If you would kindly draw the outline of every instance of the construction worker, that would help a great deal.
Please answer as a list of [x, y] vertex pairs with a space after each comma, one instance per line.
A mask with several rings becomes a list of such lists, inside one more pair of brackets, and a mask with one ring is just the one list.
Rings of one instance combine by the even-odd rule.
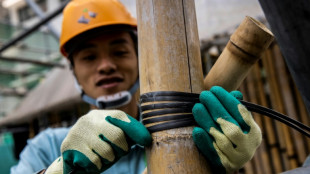
[[[46, 173], [69, 173], [73, 171], [84, 173], [127, 173], [138, 174], [143, 172], [146, 167], [144, 147], [150, 145], [152, 141], [151, 135], [139, 120], [139, 112], [136, 95], [139, 84], [137, 49], [136, 20], [132, 17], [121, 3], [116, 0], [73, 0], [64, 8], [62, 31], [60, 41], [60, 51], [70, 62], [77, 84], [82, 96], [83, 100], [91, 105], [92, 109], [89, 113], [83, 116], [70, 128], [47, 129], [31, 140], [21, 154], [19, 164], [11, 169], [11, 173], [32, 173], [47, 168]], [[260, 143], [262, 138], [260, 130], [249, 112], [236, 98], [241, 98], [241, 93], [229, 93], [220, 87], [214, 87], [209, 91], [205, 91], [200, 94], [200, 102], [193, 107], [193, 114], [199, 126], [194, 129], [193, 134], [194, 141], [197, 146], [211, 164], [213, 169], [220, 173], [232, 173], [240, 168], [251, 159]]]

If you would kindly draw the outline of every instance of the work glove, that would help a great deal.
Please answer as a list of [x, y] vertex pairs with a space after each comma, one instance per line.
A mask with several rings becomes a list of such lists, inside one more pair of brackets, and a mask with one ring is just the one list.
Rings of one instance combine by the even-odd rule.
[[200, 127], [195, 127], [193, 131], [193, 138], [196, 145], [210, 163], [212, 170], [218, 174], [231, 173], [243, 167], [245, 163], [251, 159], [262, 140], [262, 136], [260, 128], [255, 122], [250, 112], [237, 100], [242, 98], [241, 92], [229, 93], [221, 87], [215, 86], [210, 89], [210, 91], [203, 91], [199, 97], [200, 103], [195, 104], [193, 108], [193, 114], [196, 121]]
[[[100, 173], [106, 170], [122, 157], [128, 153], [132, 144], [138, 144], [144, 146], [150, 145], [152, 140], [150, 134], [143, 124], [120, 110], [94, 110], [80, 118], [77, 122], [71, 129], [61, 145], [62, 156], [55, 160], [53, 164], [46, 171], [47, 174], [65, 173], [69, 173], [74, 169], [76, 173]], [[63, 172], [62, 169], [62, 162], [63, 164]]]

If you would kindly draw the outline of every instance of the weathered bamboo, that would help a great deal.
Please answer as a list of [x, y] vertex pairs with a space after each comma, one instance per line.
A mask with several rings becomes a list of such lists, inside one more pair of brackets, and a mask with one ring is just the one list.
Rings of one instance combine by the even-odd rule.
[[[296, 109], [295, 110], [293, 96], [291, 92], [292, 90], [290, 84], [289, 85], [288, 72], [287, 68], [285, 65], [283, 57], [282, 57], [278, 46], [274, 44], [272, 51], [275, 64], [275, 70], [277, 73], [279, 85], [279, 92], [281, 93], [283, 104], [284, 109], [285, 107], [285, 114], [296, 120], [299, 120]], [[291, 132], [292, 137], [294, 137], [294, 141], [291, 142], [294, 144], [294, 150], [295, 150], [297, 154], [298, 166], [302, 164], [303, 160], [306, 159], [307, 155], [303, 141], [302, 135], [298, 132], [292, 129], [290, 129], [290, 134]]]
[[309, 23], [310, 5], [309, 0], [299, 0], [297, 4], [295, 1], [289, 0], [259, 0], [259, 1], [272, 30], [277, 38], [278, 43], [281, 49], [292, 77], [302, 96], [304, 100], [305, 105], [308, 110], [309, 115], [310, 113], [310, 82], [309, 78], [310, 70], [308, 66], [310, 62], [309, 56], [310, 54], [310, 21]]
[[[156, 1], [146, 0], [139, 0], [137, 4], [139, 45], [139, 64], [140, 74], [141, 94], [157, 91], [170, 91], [193, 92], [198, 93], [203, 90], [202, 75], [199, 47], [199, 42], [195, 14], [194, 1], [184, 1], [160, 0]], [[227, 46], [228, 51], [224, 52], [222, 63], [215, 63], [221, 68], [211, 68], [217, 72], [224, 67], [227, 72], [220, 75], [224, 78], [217, 80], [218, 74], [214, 73], [207, 76], [211, 81], [206, 80], [208, 85], [217, 85], [224, 86], [227, 90], [236, 89], [240, 84], [251, 67], [273, 40], [273, 36], [270, 31], [257, 21], [249, 17], [247, 17], [234, 34]], [[188, 127], [161, 131], [152, 134], [153, 140], [152, 147], [147, 149], [148, 167], [148, 173], [210, 173], [203, 157], [199, 154], [192, 141], [191, 137], [192, 127]], [[253, 42], [254, 46], [250, 46]]]
[[226, 46], [222, 53], [204, 80], [204, 85], [206, 89], [208, 89], [215, 85], [221, 86], [225, 89], [229, 91], [237, 89], [240, 85], [255, 62], [260, 58], [262, 54], [269, 46], [273, 40], [273, 34], [261, 23], [250, 17], [246, 17], [244, 20], [230, 38], [230, 40]]
[[[300, 95], [296, 87], [293, 83], [292, 78], [285, 67], [283, 59], [277, 45], [273, 44], [263, 55], [262, 61], [255, 64], [252, 72], [247, 77], [238, 90], [242, 92], [244, 96], [244, 100], [259, 104], [260, 105], [278, 110], [278, 108], [282, 108], [282, 112], [293, 118], [302, 122], [309, 126], [310, 120], [304, 104]], [[254, 118], [261, 128], [263, 132], [263, 141], [252, 160], [244, 166], [244, 170], [245, 174], [249, 174], [253, 173], [257, 174], [262, 173], [280, 173], [295, 168], [296, 164], [300, 166], [300, 162], [305, 160], [305, 155], [310, 153], [309, 139], [304, 136], [300, 139], [297, 132], [288, 127], [288, 131], [282, 129], [287, 126], [267, 117], [254, 113], [252, 113]], [[302, 142], [300, 146], [296, 146], [300, 142]], [[285, 134], [291, 137], [287, 138], [284, 134]], [[290, 144], [286, 145], [288, 140]], [[205, 56], [210, 56], [210, 53]], [[215, 46], [220, 47], [220, 45]]]
[[[280, 151], [277, 147], [278, 141], [276, 132], [273, 126], [273, 120], [267, 117], [263, 117], [263, 121], [262, 119], [264, 125], [263, 129], [265, 133], [267, 146], [266, 148], [272, 157], [271, 164], [270, 166], [272, 171], [272, 172], [269, 173], [278, 173], [282, 171], [283, 171], [282, 168]], [[265, 91], [264, 89], [264, 85], [262, 81], [258, 80], [256, 85], [255, 87], [258, 91], [258, 104], [268, 107], [268, 104]], [[262, 79], [261, 75], [261, 71], [258, 66], [254, 67], [255, 73], [256, 78], [258, 79]], [[264, 60], [264, 55], [263, 58]]]
[[[201, 62], [200, 57], [200, 48], [195, 14], [194, 1], [184, 0], [137, 0], [139, 47], [140, 94], [156, 91], [175, 91], [200, 93], [203, 89], [203, 79]], [[203, 156], [199, 154], [192, 140], [192, 131], [193, 127], [185, 127], [156, 132], [152, 134], [153, 142], [151, 147], [147, 149], [148, 173], [158, 174], [181, 173], [211, 173]]]
[[[259, 69], [259, 65], [257, 64], [255, 64], [249, 75], [248, 75], [246, 79], [249, 98], [247, 101], [249, 101], [253, 103], [259, 103], [258, 101], [258, 97], [255, 95], [260, 95], [255, 91], [258, 91], [257, 85], [258, 86], [260, 81], [261, 80], [257, 78], [256, 74]], [[258, 168], [258, 172], [256, 173], [263, 173], [261, 174], [268, 173], [273, 173], [269, 170], [271, 169], [263, 166], [268, 166], [270, 163], [268, 157], [267, 159], [266, 150], [266, 143], [264, 138], [263, 141], [259, 148], [258, 147], [257, 152], [254, 158], [254, 160], [257, 155], [258, 160], [259, 158], [260, 166], [256, 168]], [[256, 113], [252, 113], [257, 124], [264, 130], [263, 128], [264, 126], [263, 121], [263, 117]]]
[[[272, 54], [270, 49], [266, 53], [266, 57], [267, 58], [263, 59], [263, 63], [266, 68], [268, 75], [267, 79], [270, 85], [270, 91], [271, 95], [270, 96], [272, 107], [274, 109], [281, 113], [285, 113], [285, 108], [283, 107], [283, 103], [280, 92], [279, 91], [280, 86], [277, 85], [278, 83], [276, 74], [274, 70], [275, 69]], [[295, 158], [294, 160], [294, 148], [292, 142], [291, 136], [289, 132], [289, 128], [285, 125], [282, 124], [278, 122], [275, 123], [278, 135], [280, 146], [282, 152], [284, 164], [284, 167], [293, 168], [297, 167], [297, 162]], [[289, 163], [286, 163], [287, 158]], [[288, 168], [284, 168], [285, 171]]]
[[[254, 97], [251, 101], [252, 102], [258, 102], [256, 103], [261, 104], [263, 103], [262, 100], [264, 100], [265, 107], [266, 105], [267, 107], [265, 100], [261, 98], [265, 97], [263, 87], [261, 73], [259, 64], [256, 64], [253, 69], [254, 86], [252, 86], [253, 90], [254, 88], [256, 93], [255, 97], [255, 101], [254, 101]], [[271, 166], [269, 165], [273, 163], [271, 161], [268, 157], [269, 154], [271, 154], [268, 150], [267, 144], [268, 146], [268, 141], [265, 137], [270, 136], [270, 134], [274, 135], [272, 132], [270, 133], [263, 133], [264, 137], [263, 138], [263, 145], [261, 145], [262, 152], [261, 153], [263, 161], [263, 165], [262, 168], [264, 168], [264, 172], [262, 173], [273, 173], [272, 171], [273, 167], [265, 167], [267, 166]], [[263, 131], [266, 132], [266, 124], [264, 119], [261, 115], [256, 117], [260, 117], [260, 121], [258, 122], [262, 125], [260, 125]], [[277, 155], [279, 158], [279, 153]]]
[[[301, 122], [307, 125], [310, 125], [310, 118], [307, 111], [300, 94], [296, 86], [294, 84], [294, 88], [292, 92], [295, 93], [295, 97], [296, 99], [298, 112], [301, 118]], [[305, 144], [307, 148], [306, 149], [306, 154], [309, 154], [310, 152], [310, 139], [306, 137], [304, 137], [305, 141]]]

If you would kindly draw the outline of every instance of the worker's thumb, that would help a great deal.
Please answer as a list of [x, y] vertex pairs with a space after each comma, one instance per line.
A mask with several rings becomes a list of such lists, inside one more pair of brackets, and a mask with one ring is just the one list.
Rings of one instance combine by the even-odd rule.
[[63, 174], [63, 160], [61, 156], [57, 158], [48, 168], [45, 172], [44, 174]]
[[106, 119], [108, 122], [118, 127], [123, 130], [128, 137], [134, 142], [138, 144], [143, 146], [147, 146], [151, 145], [152, 139], [150, 134], [144, 125], [132, 117], [128, 115], [127, 115], [130, 121], [131, 122], [126, 122], [116, 118], [110, 117], [112, 116], [107, 116]]

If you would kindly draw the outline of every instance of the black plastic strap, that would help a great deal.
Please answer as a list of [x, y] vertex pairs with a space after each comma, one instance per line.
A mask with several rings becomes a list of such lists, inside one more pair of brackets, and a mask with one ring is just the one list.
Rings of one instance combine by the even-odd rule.
[[[246, 106], [248, 110], [254, 112], [264, 115], [281, 122], [305, 135], [310, 138], [310, 127], [307, 126], [298, 121], [291, 118], [285, 115], [268, 108], [255, 104], [248, 102], [240, 100], [241, 103]], [[309, 132], [306, 132], [307, 131]]]
[[[157, 92], [153, 92], [142, 94], [140, 99], [141, 103], [151, 102], [166, 101], [172, 101], [168, 103], [160, 103], [145, 105], [140, 108], [144, 112], [149, 110], [158, 109], [162, 109], [142, 114], [142, 118], [148, 118], [143, 121], [144, 124], [154, 123], [158, 122], [167, 121], [174, 121], [161, 123], [157, 125], [148, 127], [149, 131], [152, 133], [158, 131], [181, 127], [194, 125], [195, 122], [192, 116], [188, 117], [192, 112], [192, 108], [195, 103], [199, 103], [199, 94], [171, 91], [159, 91]], [[241, 103], [246, 106], [248, 110], [254, 112], [267, 116], [283, 123], [305, 135], [310, 137], [310, 127], [303, 124], [283, 114], [277, 112], [268, 108], [255, 104], [248, 102], [240, 100]], [[167, 114], [176, 114], [181, 115], [180, 119], [176, 118], [177, 115], [173, 115], [151, 118], [150, 117], [163, 115]], [[189, 114], [177, 114], [179, 113], [187, 113]]]
[[197, 102], [195, 103], [199, 102], [199, 98], [195, 98], [182, 96], [153, 96], [155, 97], [147, 98], [140, 98], [140, 102], [143, 103], [149, 102], [162, 101], [169, 101], [186, 102]]
[[[153, 126], [147, 127], [151, 133], [164, 130], [182, 127], [195, 125], [195, 121], [192, 113], [192, 109], [195, 103], [199, 103], [199, 95], [197, 94], [183, 92], [169, 91], [159, 91], [157, 92], [152, 92], [141, 95], [140, 99], [141, 105], [142, 103], [141, 110], [142, 112], [143, 124], [159, 123]], [[166, 103], [159, 103], [149, 104], [143, 105], [144, 103], [151, 102], [157, 102], [162, 101]], [[170, 101], [168, 103], [164, 101]], [[151, 112], [145, 112], [149, 110]], [[160, 116], [165, 115], [167, 116]]]
[[192, 113], [192, 108], [170, 108], [166, 109], [158, 110], [146, 113], [142, 113], [142, 118], [145, 119], [143, 118], [148, 118], [154, 116], [164, 115], [169, 114], [186, 113]]
[[191, 114], [181, 114], [177, 115], [171, 115], [167, 116], [157, 117], [152, 118], [143, 120], [142, 122], [143, 124], [147, 124], [159, 122], [166, 121], [176, 120], [188, 118], [193, 118], [193, 115]]
[[193, 118], [189, 118], [187, 119], [176, 120], [173, 122], [167, 122], [163, 123], [148, 127], [147, 128], [150, 132], [151, 133], [157, 132], [159, 131], [171, 129], [183, 127], [192, 126], [196, 124], [195, 120]]
[[172, 91], [157, 91], [155, 92], [151, 92], [142, 94], [140, 97], [142, 99], [155, 97], [162, 96], [169, 96], [169, 97], [173, 96], [177, 96], [191, 98], [199, 98], [199, 94], [193, 93], [184, 92]]
[[177, 102], [173, 103], [160, 103], [145, 105], [141, 106], [141, 110], [142, 112], [148, 110], [156, 109], [171, 108], [192, 108], [195, 104], [195, 102]]

